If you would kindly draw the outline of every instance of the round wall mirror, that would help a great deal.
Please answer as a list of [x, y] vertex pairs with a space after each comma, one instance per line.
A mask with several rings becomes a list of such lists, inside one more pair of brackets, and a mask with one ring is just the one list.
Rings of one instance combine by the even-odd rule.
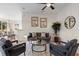
[[74, 26], [76, 22], [76, 20], [74, 16], [68, 16], [65, 20], [64, 24], [67, 29], [72, 29]]

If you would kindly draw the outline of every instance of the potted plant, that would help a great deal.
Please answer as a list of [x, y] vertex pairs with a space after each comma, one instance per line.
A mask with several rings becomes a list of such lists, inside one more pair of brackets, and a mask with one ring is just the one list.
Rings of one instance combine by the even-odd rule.
[[58, 32], [60, 31], [61, 23], [57, 22], [53, 23], [52, 27], [54, 31], [55, 36], [54, 39], [55, 42], [59, 41]]

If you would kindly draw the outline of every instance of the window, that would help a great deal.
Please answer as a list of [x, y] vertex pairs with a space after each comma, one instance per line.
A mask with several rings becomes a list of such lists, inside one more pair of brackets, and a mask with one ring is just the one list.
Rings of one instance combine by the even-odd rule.
[[4, 22], [0, 21], [0, 31], [7, 31], [7, 22]]

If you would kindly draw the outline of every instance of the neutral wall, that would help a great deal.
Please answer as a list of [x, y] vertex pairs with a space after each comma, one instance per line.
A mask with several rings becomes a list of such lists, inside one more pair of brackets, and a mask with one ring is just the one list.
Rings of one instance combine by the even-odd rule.
[[[28, 37], [29, 32], [50, 32], [52, 37], [53, 35], [53, 31], [51, 27], [52, 23], [58, 21], [60, 22], [62, 26], [61, 25], [60, 36], [62, 41], [66, 41], [71, 40], [75, 38], [78, 39], [78, 43], [79, 41], [79, 33], [78, 35], [79, 29], [79, 4], [69, 4], [64, 8], [63, 9], [63, 10], [59, 12], [57, 13], [59, 14], [45, 14], [47, 15], [43, 14], [44, 15], [40, 14], [33, 14], [35, 13], [31, 14], [27, 13], [23, 13], [22, 18], [22, 29], [24, 29], [20, 32], [19, 37], [20, 40], [24, 40], [22, 38], [25, 36], [23, 35], [27, 35]], [[45, 17], [48, 19], [47, 22], [48, 20], [48, 24], [47, 28], [43, 28], [37, 27], [38, 28], [33, 27], [35, 28], [31, 27], [31, 16], [36, 16], [40, 18], [41, 17]], [[64, 22], [67, 16], [68, 17], [69, 16], [74, 16], [76, 18], [76, 22], [75, 26], [71, 29], [66, 29], [64, 25]]]
[[19, 5], [13, 4], [3, 3], [1, 4], [0, 5], [0, 21], [1, 19], [4, 20], [5, 18], [5, 21], [10, 20], [14, 21], [12, 20], [14, 20], [16, 24], [19, 24], [20, 26], [20, 28], [22, 28], [21, 24], [22, 25], [21, 21], [22, 23], [22, 12], [21, 12], [19, 7], [17, 6]]
[[[60, 34], [61, 40], [66, 41], [74, 39], [78, 39], [78, 43], [79, 41], [79, 4], [69, 4], [68, 6], [63, 9], [63, 11], [61, 11], [58, 15], [58, 21], [61, 22], [62, 26], [60, 32], [61, 30]], [[76, 22], [75, 26], [71, 29], [66, 29], [64, 25], [64, 22], [67, 16], [68, 17], [69, 16], [74, 16], [76, 18]]]
[[[15, 31], [15, 33], [17, 37], [16, 37], [19, 41], [20, 34], [21, 36], [20, 31], [16, 30], [18, 31], [15, 30], [15, 24], [19, 24], [19, 27], [17, 28], [22, 29], [22, 12], [18, 6], [18, 5], [14, 3], [15, 4], [9, 3], [10, 4], [6, 3], [2, 3], [1, 5], [0, 3], [0, 20], [3, 21], [7, 21], [11, 24], [9, 25], [12, 30]], [[9, 30], [9, 29], [8, 28], [8, 30]]]
[[[52, 14], [53, 15], [42, 14], [44, 15], [40, 14], [29, 14], [25, 13], [25, 15], [24, 13], [22, 19], [23, 17], [22, 21], [23, 19], [22, 23], [23, 31], [24, 34], [22, 35], [27, 35], [27, 37], [29, 33], [32, 32], [49, 32], [53, 37], [52, 33], [53, 35], [53, 28], [52, 30], [51, 26], [53, 23], [54, 22], [57, 20], [56, 16]], [[39, 27], [31, 27], [31, 18], [32, 16], [36, 16], [40, 18], [38, 20], [39, 22], [41, 17], [42, 18], [47, 18], [47, 28], [40, 28], [40, 22], [39, 23]]]

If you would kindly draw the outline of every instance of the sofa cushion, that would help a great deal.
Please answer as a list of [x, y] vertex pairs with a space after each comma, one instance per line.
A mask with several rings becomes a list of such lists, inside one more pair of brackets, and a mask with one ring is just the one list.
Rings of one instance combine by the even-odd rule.
[[49, 37], [49, 33], [45, 33], [45, 37]]
[[45, 37], [45, 32], [42, 32], [41, 35], [43, 37]]
[[39, 37], [41, 37], [41, 32], [36, 32], [36, 36]]
[[36, 37], [36, 33], [34, 31], [32, 34], [32, 37]]

